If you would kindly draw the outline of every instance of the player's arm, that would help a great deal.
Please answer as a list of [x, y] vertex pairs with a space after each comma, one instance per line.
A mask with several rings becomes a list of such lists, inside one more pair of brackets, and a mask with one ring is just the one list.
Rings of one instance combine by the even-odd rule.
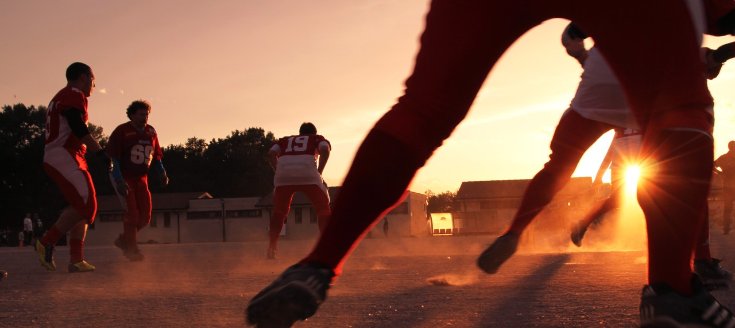
[[587, 50], [584, 45], [584, 40], [588, 36], [573, 23], [570, 23], [564, 30], [562, 34], [561, 41], [562, 44], [565, 48], [567, 54], [574, 58], [583, 66], [588, 54]]
[[73, 134], [83, 143], [87, 146], [89, 152], [94, 153], [99, 153], [103, 149], [90, 133], [87, 125], [83, 119], [83, 113], [81, 109], [75, 108], [70, 108], [65, 111], [62, 114], [67, 120], [69, 126]]
[[715, 50], [705, 48], [706, 56], [705, 55], [706, 63], [706, 77], [709, 79], [713, 79], [718, 76], [723, 64], [728, 60], [735, 57], [735, 42], [731, 42], [721, 46]]
[[129, 189], [129, 188], [122, 175], [121, 156], [121, 147], [120, 143], [122, 142], [119, 129], [115, 129], [108, 140], [108, 146], [106, 151], [107, 155], [110, 159], [111, 164], [110, 166], [109, 173], [115, 188], [116, 192], [126, 197]]
[[318, 148], [320, 157], [319, 155], [318, 171], [320, 175], [322, 174], [325, 167], [329, 158], [329, 157], [331, 150], [331, 145], [327, 142], [325, 141], [320, 143]]
[[151, 166], [156, 170], [159, 175], [160, 179], [160, 185], [165, 188], [169, 183], [169, 177], [167, 176], [167, 172], [162, 162], [163, 152], [161, 148], [156, 134], [153, 139], [154, 147], [154, 156]]
[[274, 144], [269, 150], [268, 155], [268, 159], [267, 157], [268, 162], [274, 171], [276, 170], [277, 163], [278, 159], [278, 157], [280, 154], [280, 148], [278, 144]]

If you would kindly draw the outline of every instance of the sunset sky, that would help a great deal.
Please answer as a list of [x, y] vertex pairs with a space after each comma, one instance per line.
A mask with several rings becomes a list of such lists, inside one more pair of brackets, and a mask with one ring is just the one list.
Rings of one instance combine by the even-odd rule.
[[[182, 144], [190, 137], [209, 139], [226, 137], [233, 130], [261, 127], [279, 137], [297, 133], [300, 122], [311, 121], [332, 144], [333, 152], [324, 174], [329, 185], [340, 185], [360, 141], [378, 118], [391, 107], [403, 91], [403, 82], [411, 71], [429, 0], [305, 1], [285, 0], [169, 1], [24, 1], [3, 1], [0, 5], [0, 31], [1, 57], [0, 104], [47, 105], [54, 94], [65, 85], [64, 71], [71, 62], [84, 61], [95, 70], [97, 89], [90, 99], [90, 121], [110, 133], [117, 125], [127, 120], [124, 110], [133, 99], [148, 99], [154, 107], [149, 122], [157, 129], [162, 145]], [[558, 39], [566, 20], [551, 20], [530, 31], [507, 52], [491, 74], [467, 118], [419, 174], [410, 188], [414, 191], [456, 191], [462, 181], [531, 178], [547, 159], [550, 138], [559, 118], [573, 96], [582, 68], [566, 55]], [[715, 149], [717, 154], [725, 153], [727, 141], [735, 139], [734, 91], [735, 64], [729, 62], [710, 86], [716, 105]], [[593, 176], [611, 138], [607, 136], [590, 150], [574, 175]], [[734, 38], [705, 38], [705, 45], [715, 47]]]

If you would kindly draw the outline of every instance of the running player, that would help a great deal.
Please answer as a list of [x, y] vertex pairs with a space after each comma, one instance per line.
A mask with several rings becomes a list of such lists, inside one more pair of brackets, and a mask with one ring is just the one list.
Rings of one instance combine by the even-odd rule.
[[302, 192], [309, 198], [316, 210], [319, 229], [321, 231], [328, 221], [331, 214], [329, 195], [327, 187], [322, 177], [323, 171], [327, 163], [331, 150], [330, 142], [322, 136], [317, 134], [317, 130], [314, 124], [306, 122], [299, 127], [299, 135], [288, 136], [281, 138], [269, 149], [269, 162], [275, 170], [273, 200], [274, 208], [270, 219], [269, 236], [269, 246], [267, 252], [267, 259], [274, 259], [276, 255], [279, 236], [286, 219], [295, 192]]
[[89, 131], [87, 126], [88, 118], [87, 100], [95, 86], [95, 77], [90, 67], [83, 63], [75, 62], [66, 69], [67, 85], [56, 94], [48, 106], [46, 120], [44, 158], [43, 166], [45, 171], [58, 186], [65, 200], [69, 205], [63, 209], [59, 218], [35, 245], [41, 265], [50, 271], [56, 270], [54, 255], [54, 246], [68, 231], [70, 236], [69, 244], [70, 254], [69, 272], [87, 272], [95, 270], [95, 266], [84, 260], [83, 247], [88, 225], [93, 223], [97, 209], [97, 203], [95, 191], [85, 158], [85, 153], [90, 152], [108, 161], [109, 159]]
[[[644, 287], [641, 299], [642, 327], [664, 322], [677, 322], [716, 326], [715, 322], [735, 322], [731, 312], [722, 306], [693, 278], [690, 263], [708, 192], [712, 163], [700, 158], [712, 158], [712, 99], [707, 89], [699, 47], [703, 31], [700, 0], [602, 1], [555, 0], [533, 0], [522, 2], [491, 0], [433, 0], [431, 5], [413, 73], [406, 82], [405, 93], [394, 107], [379, 120], [362, 143], [345, 179], [331, 219], [311, 253], [286, 271], [252, 299], [246, 311], [248, 322], [262, 326], [280, 324], [285, 326], [312, 316], [324, 300], [334, 276], [340, 273], [343, 262], [374, 223], [397, 203], [418, 170], [464, 118], [487, 75], [499, 58], [514, 41], [531, 28], [550, 18], [561, 17], [575, 22], [596, 41], [596, 47], [607, 60], [624, 88], [624, 94], [646, 134], [643, 144], [645, 159], [657, 169], [639, 198], [648, 222], [649, 258], [648, 285]], [[495, 271], [481, 257], [478, 264], [487, 272]]]
[[144, 257], [137, 245], [137, 233], [150, 223], [152, 211], [151, 196], [148, 185], [148, 174], [150, 167], [156, 169], [162, 186], [166, 186], [169, 180], [162, 162], [162, 153], [155, 129], [148, 122], [151, 106], [147, 101], [137, 100], [131, 103], [126, 110], [129, 121], [118, 126], [110, 135], [107, 151], [113, 163], [111, 175], [115, 185], [115, 189], [125, 200], [126, 210], [123, 225], [123, 233], [118, 236], [114, 244], [123, 251], [124, 256], [133, 261], [142, 261]]

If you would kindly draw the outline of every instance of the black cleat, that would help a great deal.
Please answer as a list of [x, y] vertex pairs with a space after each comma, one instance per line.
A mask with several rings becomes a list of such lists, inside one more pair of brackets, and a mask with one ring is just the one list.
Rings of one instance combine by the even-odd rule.
[[511, 232], [509, 232], [499, 237], [478, 257], [477, 262], [478, 267], [488, 274], [496, 273], [501, 265], [506, 261], [516, 252], [519, 241], [519, 236]]
[[306, 319], [315, 314], [319, 306], [326, 298], [326, 293], [330, 286], [334, 273], [331, 269], [314, 264], [296, 264], [287, 269], [272, 283], [252, 298], [245, 312], [247, 323], [259, 327], [290, 327], [297, 321]]
[[724, 290], [728, 289], [733, 279], [733, 273], [723, 268], [720, 265], [721, 259], [712, 258], [710, 259], [699, 259], [694, 261], [694, 272], [698, 275], [706, 289], [711, 290]]
[[732, 312], [717, 301], [701, 284], [697, 278], [693, 278], [694, 294], [689, 297], [681, 296], [662, 283], [655, 286], [644, 286], [641, 297], [640, 312], [641, 328], [679, 328], [712, 327], [730, 328], [735, 327], [735, 319]]

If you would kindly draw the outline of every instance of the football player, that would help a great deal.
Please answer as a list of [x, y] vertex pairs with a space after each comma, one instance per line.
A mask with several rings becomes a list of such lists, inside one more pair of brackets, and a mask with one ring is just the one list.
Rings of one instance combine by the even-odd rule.
[[111, 134], [107, 148], [107, 152], [113, 162], [111, 174], [116, 192], [125, 199], [125, 210], [123, 226], [123, 233], [118, 236], [114, 244], [123, 251], [124, 256], [133, 261], [142, 261], [144, 257], [137, 245], [137, 233], [150, 223], [152, 211], [151, 196], [148, 185], [148, 173], [151, 166], [157, 171], [161, 186], [166, 186], [169, 182], [162, 160], [162, 152], [155, 129], [148, 122], [151, 106], [147, 101], [137, 100], [131, 103], [126, 110], [129, 121], [118, 126]]
[[70, 260], [68, 272], [84, 272], [95, 271], [95, 266], [84, 260], [83, 249], [88, 225], [94, 222], [97, 209], [97, 201], [94, 187], [85, 156], [88, 151], [109, 163], [108, 158], [88, 129], [88, 99], [95, 86], [95, 76], [89, 66], [76, 61], [67, 67], [66, 74], [67, 85], [54, 96], [47, 109], [43, 166], [45, 171], [60, 189], [64, 199], [69, 205], [63, 209], [58, 219], [35, 245], [41, 265], [49, 271], [55, 271], [54, 246], [68, 231], [70, 236], [69, 240]]
[[270, 219], [269, 236], [269, 246], [267, 252], [267, 259], [274, 259], [276, 255], [279, 236], [286, 219], [295, 192], [302, 192], [309, 198], [316, 210], [318, 224], [320, 232], [326, 224], [331, 214], [329, 195], [327, 186], [322, 177], [323, 171], [327, 163], [331, 150], [331, 146], [328, 140], [318, 134], [314, 124], [307, 122], [300, 125], [299, 134], [280, 138], [269, 150], [269, 163], [275, 169], [273, 199], [273, 212]]

